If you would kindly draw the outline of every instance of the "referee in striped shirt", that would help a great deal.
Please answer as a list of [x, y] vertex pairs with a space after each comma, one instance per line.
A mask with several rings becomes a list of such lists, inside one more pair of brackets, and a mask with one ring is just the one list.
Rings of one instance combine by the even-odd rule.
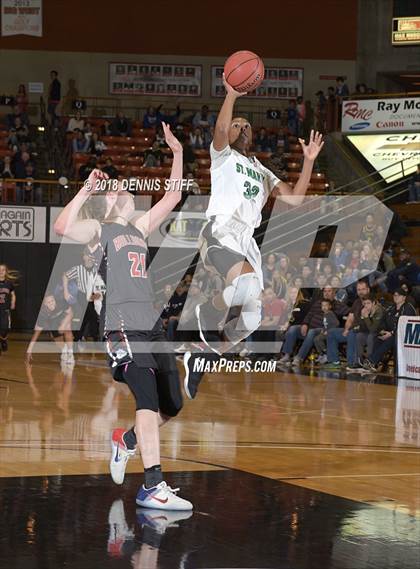
[[84, 337], [92, 337], [95, 341], [99, 341], [99, 324], [98, 315], [95, 309], [94, 303], [101, 295], [94, 292], [94, 284], [97, 277], [97, 272], [93, 258], [90, 254], [88, 248], [84, 248], [82, 258], [83, 264], [76, 265], [63, 274], [63, 280], [64, 298], [68, 302], [72, 294], [69, 291], [69, 282], [73, 281], [77, 284], [79, 304], [83, 308], [87, 300], [86, 311], [79, 331], [74, 331], [74, 340], [78, 341]]

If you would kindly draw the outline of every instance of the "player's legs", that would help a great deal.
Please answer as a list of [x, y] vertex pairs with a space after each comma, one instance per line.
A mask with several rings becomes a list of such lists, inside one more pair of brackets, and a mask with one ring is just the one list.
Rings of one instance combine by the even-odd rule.
[[8, 347], [8, 335], [10, 328], [10, 310], [0, 310], [0, 353], [3, 351], [7, 351]]
[[71, 324], [73, 316], [72, 310], [63, 318], [60, 324], [58, 332], [62, 337], [63, 346], [62, 351], [62, 360], [68, 363], [74, 363], [73, 346], [73, 333], [71, 329]]
[[159, 409], [160, 404], [158, 383], [160, 379], [157, 370], [149, 368], [140, 368], [133, 362], [126, 365], [123, 374], [124, 379], [135, 397], [136, 403], [136, 436], [143, 463], [145, 475], [144, 485], [140, 488], [136, 500], [137, 504], [144, 507], [174, 510], [192, 510], [192, 504], [176, 495], [176, 490], [171, 489], [164, 481], [160, 461], [160, 445], [159, 426], [167, 420], [168, 415]]

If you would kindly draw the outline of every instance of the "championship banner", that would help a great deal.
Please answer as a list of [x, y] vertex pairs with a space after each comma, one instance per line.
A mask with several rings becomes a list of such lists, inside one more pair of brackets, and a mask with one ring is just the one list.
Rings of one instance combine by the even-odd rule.
[[41, 37], [43, 32], [42, 25], [42, 0], [1, 0], [1, 19], [2, 23], [1, 36], [25, 35]]
[[349, 100], [344, 101], [342, 107], [342, 133], [358, 131], [369, 132], [410, 131], [418, 131], [420, 127], [420, 97], [409, 97], [411, 98], [387, 99]]
[[46, 208], [42, 207], [22, 206], [0, 206], [0, 242], [4, 241], [19, 242], [45, 243], [46, 237]]
[[401, 316], [398, 321], [397, 354], [397, 373], [398, 377], [402, 377], [410, 379], [420, 379], [420, 317], [406, 316]]
[[202, 66], [198, 65], [164, 64], [159, 64], [135, 63], [131, 62], [129, 63], [109, 63], [109, 92], [113, 95], [163, 95], [201, 97], [201, 88]]
[[[246, 97], [253, 98], [288, 99], [302, 96], [303, 92], [303, 68], [265, 67], [265, 79], [257, 89], [247, 94]], [[225, 89], [223, 85], [223, 66], [212, 66], [211, 75], [211, 96], [216, 97], [225, 97]]]

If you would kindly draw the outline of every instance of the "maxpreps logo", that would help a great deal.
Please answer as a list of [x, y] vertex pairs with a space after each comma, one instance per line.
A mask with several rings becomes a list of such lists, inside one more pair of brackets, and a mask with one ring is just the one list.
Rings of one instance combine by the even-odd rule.
[[362, 130], [370, 126], [369, 120], [373, 114], [373, 110], [362, 108], [357, 101], [351, 101], [349, 102], [345, 102], [343, 108], [343, 118], [347, 116], [352, 118], [354, 120], [361, 119], [361, 121], [350, 125], [349, 130], [355, 131]]
[[16, 240], [21, 241], [32, 241], [34, 238], [34, 208], [16, 207], [0, 207], [0, 240], [8, 240], [12, 241]]
[[404, 342], [404, 348], [420, 348], [420, 322], [417, 320], [409, 320], [406, 327], [405, 331]]

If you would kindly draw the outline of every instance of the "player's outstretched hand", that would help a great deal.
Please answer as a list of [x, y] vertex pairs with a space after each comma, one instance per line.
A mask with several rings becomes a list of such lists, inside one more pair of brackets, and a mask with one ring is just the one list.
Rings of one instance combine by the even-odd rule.
[[304, 139], [299, 138], [299, 142], [301, 145], [304, 156], [307, 159], [313, 161], [316, 159], [322, 148], [324, 144], [322, 134], [317, 131], [311, 130], [309, 142], [306, 146]]
[[181, 152], [182, 150], [182, 145], [180, 142], [171, 131], [169, 124], [166, 123], [162, 121], [162, 127], [164, 132], [165, 138], [165, 140], [167, 144], [172, 151], [174, 153]]
[[223, 74], [223, 83], [227, 93], [229, 93], [235, 96], [235, 97], [239, 97], [243, 96], [247, 94], [247, 92], [240, 92], [235, 90], [227, 81], [224, 72]]

